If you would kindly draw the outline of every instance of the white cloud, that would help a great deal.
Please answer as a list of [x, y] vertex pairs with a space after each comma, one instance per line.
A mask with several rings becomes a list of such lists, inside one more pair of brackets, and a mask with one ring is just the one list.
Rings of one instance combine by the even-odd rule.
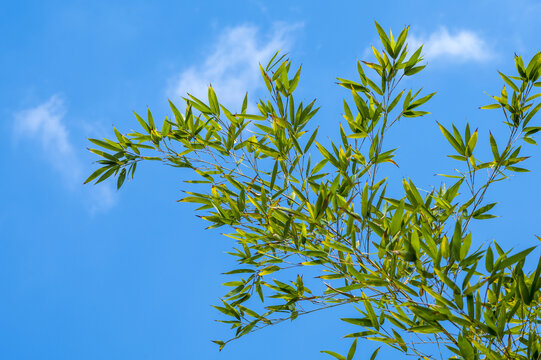
[[[63, 100], [55, 94], [47, 101], [35, 107], [19, 111], [14, 114], [14, 130], [16, 141], [27, 141], [27, 146], [33, 146], [60, 176], [64, 185], [72, 192], [84, 191], [81, 188], [85, 176], [91, 171], [80, 159], [70, 139], [69, 132], [64, 122], [66, 111]], [[100, 186], [89, 194], [90, 211], [94, 212], [110, 208], [116, 201], [114, 192], [108, 186]]]
[[468, 61], [483, 62], [489, 60], [494, 57], [493, 52], [485, 41], [479, 35], [472, 31], [468, 30], [461, 30], [451, 34], [444, 26], [437, 31], [427, 36], [422, 37], [410, 36], [408, 40], [408, 49], [412, 50], [417, 49], [420, 45], [424, 44], [423, 49], [424, 58], [428, 60], [442, 59], [450, 61], [459, 61], [463, 62]]
[[246, 91], [251, 94], [264, 84], [260, 77], [259, 62], [264, 66], [276, 51], [281, 49], [283, 54], [291, 44], [293, 31], [298, 28], [298, 24], [294, 25], [276, 24], [270, 34], [261, 34], [257, 27], [249, 25], [243, 25], [227, 29], [220, 35], [216, 42], [210, 49], [210, 53], [200, 64], [188, 68], [170, 79], [167, 94], [173, 101], [177, 101], [181, 97], [185, 97], [189, 93], [203, 100], [207, 99], [207, 87], [211, 83], [217, 95], [219, 100], [234, 111], [241, 105]]
[[60, 172], [63, 178], [70, 184], [76, 179], [80, 178], [82, 169], [75, 156], [74, 150], [68, 136], [68, 132], [62, 120], [65, 115], [65, 109], [62, 99], [55, 95], [45, 102], [33, 108], [20, 111], [14, 115], [15, 122], [14, 127], [17, 138], [26, 138], [38, 141], [42, 151], [45, 153], [47, 159], [56, 170]]

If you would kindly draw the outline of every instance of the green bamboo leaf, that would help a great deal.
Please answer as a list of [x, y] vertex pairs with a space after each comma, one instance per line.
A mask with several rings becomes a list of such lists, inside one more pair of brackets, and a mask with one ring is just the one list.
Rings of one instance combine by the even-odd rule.
[[269, 187], [271, 192], [273, 190], [277, 174], [278, 170], [278, 167], [279, 161], [275, 161], [275, 162], [272, 173], [271, 178], [270, 186]]
[[388, 107], [387, 111], [390, 112], [391, 112], [398, 103], [400, 100], [405, 90], [402, 90], [392, 101]]
[[211, 341], [218, 345], [219, 345], [219, 351], [220, 351], [224, 348], [225, 344], [225, 342], [220, 340], [213, 340]]
[[408, 109], [409, 110], [411, 110], [415, 108], [424, 104], [430, 100], [436, 93], [434, 92], [419, 99], [414, 102], [409, 104]]
[[393, 334], [395, 339], [402, 350], [403, 352], [407, 352], [408, 348], [406, 345], [406, 344], [401, 335], [393, 329], [392, 330]]
[[208, 99], [210, 107], [212, 113], [218, 116], [220, 115], [220, 108], [218, 100], [215, 92], [211, 84], [208, 88]]
[[[284, 55], [278, 59], [274, 62], [280, 52], [280, 50], [279, 50], [277, 51], [276, 51], [268, 62], [266, 66], [265, 71], [268, 71], [278, 63], [285, 55]], [[261, 68], [261, 65], [260, 66]]]
[[120, 173], [117, 180], [117, 189], [120, 189], [123, 184], [126, 177], [127, 170], [125, 169], [127, 168], [123, 168]]
[[372, 354], [370, 358], [370, 360], [375, 360], [381, 348], [382, 347], [378, 347]]
[[491, 132], [490, 134], [490, 142], [491, 148], [493, 155], [495, 161], [499, 161], [500, 157], [499, 151], [497, 145], [497, 144]]
[[289, 93], [293, 93], [297, 86], [299, 82], [302, 66], [301, 64], [298, 69], [292, 80], [290, 81], [289, 86]]
[[309, 150], [315, 139], [317, 135], [319, 128], [319, 127], [315, 129], [315, 130], [310, 137], [304, 148], [304, 153], [305, 153]]
[[357, 332], [345, 335], [344, 338], [353, 338], [366, 337], [372, 335], [378, 334], [379, 333], [373, 330], [366, 330], [368, 331]]
[[390, 231], [393, 236], [400, 230], [403, 217], [404, 213], [404, 207], [405, 207], [404, 203], [404, 199], [402, 200], [401, 200], [399, 205], [397, 209], [395, 211], [391, 220]]
[[462, 226], [460, 221], [455, 222], [455, 228], [452, 239], [450, 245], [450, 249], [452, 254], [455, 259], [460, 259], [460, 251], [462, 239]]
[[526, 80], [527, 78], [525, 70], [525, 68], [523, 60], [521, 56], [515, 54], [514, 61], [515, 59], [515, 64], [518, 72], [521, 78]]
[[[521, 270], [516, 276], [519, 291], [522, 302], [527, 306], [531, 304], [531, 300], [529, 296], [529, 290], [527, 286], [525, 280], [525, 276], [524, 274]], [[505, 318], [500, 322], [499, 320], [499, 323], [503, 323], [505, 326], [506, 324]]]
[[368, 78], [366, 78], [367, 83], [369, 87], [373, 89], [378, 95], [383, 96], [383, 92], [373, 81]]
[[486, 252], [485, 263], [485, 267], [488, 272], [492, 272], [493, 271], [494, 261], [494, 257], [493, 252], [490, 246], [489, 246]]
[[380, 326], [375, 312], [372, 306], [370, 299], [364, 294], [362, 296], [363, 298], [363, 302], [369, 318], [374, 328], [379, 331]]
[[330, 351], [324, 350], [319, 352], [324, 353], [332, 356], [337, 359], [342, 360], [346, 360], [346, 358], [342, 355], [339, 354], [332, 351]]
[[200, 100], [194, 96], [188, 93], [189, 98], [188, 103], [189, 104], [194, 108], [204, 114], [212, 114], [212, 110], [205, 104]]
[[136, 118], [139, 123], [147, 133], [150, 133], [150, 129], [146, 122], [145, 122], [141, 116], [139, 116], [134, 110], [134, 114]]
[[156, 128], [155, 125], [152, 114], [150, 110], [151, 109], [147, 109], [148, 123], [151, 130]]
[[415, 297], [419, 296], [419, 294], [411, 287], [402, 282], [398, 281], [392, 283], [398, 288], [406, 292]]
[[504, 81], [505, 82], [516, 92], [520, 92], [519, 88], [513, 83], [511, 79], [510, 79], [505, 75], [499, 71], [498, 72]]
[[531, 285], [529, 293], [529, 297], [530, 301], [533, 299], [535, 294], [538, 290], [541, 285], [541, 258], [540, 256], [536, 270], [531, 280]]
[[122, 151], [123, 151], [123, 148], [118, 144], [114, 143], [112, 144], [105, 141], [100, 140], [96, 139], [89, 138], [88, 140], [97, 145], [106, 149], [117, 152]]
[[102, 151], [95, 149], [88, 149], [89, 151], [107, 159], [109, 163], [118, 163], [118, 158], [112, 155]]
[[270, 265], [272, 266], [265, 267], [264, 269], [260, 270], [258, 275], [261, 276], [267, 275], [275, 272], [280, 270], [280, 267], [275, 265]]
[[168, 100], [169, 104], [174, 116], [178, 126], [180, 127], [183, 122], [184, 122], [184, 118], [178, 109], [171, 101], [172, 100]]
[[105, 180], [115, 173], [118, 169], [118, 166], [111, 166], [106, 172], [101, 175], [99, 179], [94, 183], [97, 184]]
[[342, 321], [355, 325], [359, 326], [370, 327], [372, 323], [370, 319], [368, 318], [341, 318]]
[[396, 58], [390, 41], [388, 37], [385, 32], [377, 22], [375, 22], [375, 25], [381, 41], [386, 51], [392, 56], [390, 57]]
[[353, 250], [350, 248], [342, 244], [337, 242], [325, 241], [324, 240], [323, 245], [330, 247], [332, 249], [342, 252], [346, 253], [353, 254]]
[[259, 321], [260, 320], [254, 320], [244, 327], [241, 332], [237, 335], [239, 337], [244, 335], [250, 332]]
[[533, 145], [537, 145], [537, 142], [533, 139], [526, 136], [524, 136], [523, 139], [526, 143]]
[[427, 65], [422, 65], [424, 66], [420, 66], [411, 68], [408, 69], [408, 68], [404, 71], [404, 75], [409, 76], [410, 76], [414, 75], [423, 70], [426, 66]]
[[84, 184], [86, 184], [90, 182], [96, 178], [106, 170], [110, 168], [108, 166], [104, 166], [104, 167], [99, 168], [92, 173], [84, 182]]
[[491, 104], [489, 105], [481, 106], [480, 109], [488, 110], [493, 109], [499, 109], [503, 106], [499, 104]]
[[347, 359], [345, 360], [352, 360], [355, 354], [356, 350], [357, 343], [357, 339], [355, 339], [352, 344], [349, 350], [347, 355]]
[[339, 168], [339, 163], [333, 155], [323, 146], [317, 142], [315, 142], [320, 152], [324, 157], [327, 160], [336, 167]]
[[421, 55], [423, 46], [422, 44], [412, 55], [405, 65], [405, 74], [407, 70], [410, 69], [418, 63], [422, 57]]
[[495, 267], [494, 271], [498, 271], [507, 268], [512, 265], [521, 261], [526, 258], [527, 255], [533, 251], [536, 247], [534, 246], [522, 251], [507, 258], [503, 260], [498, 264]]
[[223, 273], [225, 275], [237, 274], [242, 273], [253, 273], [256, 271], [252, 269], [236, 269], [231, 271]]
[[[474, 219], [481, 219], [480, 216], [481, 216], [492, 209], [497, 203], [491, 203], [480, 208], [473, 212], [471, 215]], [[493, 217], [495, 216], [490, 215]]]
[[475, 351], [472, 345], [468, 339], [462, 336], [458, 336], [458, 346], [460, 351], [460, 355], [466, 360], [474, 360], [475, 358]]
[[466, 146], [467, 150], [466, 152], [471, 155], [473, 152], [475, 148], [477, 141], [477, 129], [471, 136]]
[[539, 103], [531, 110], [528, 113], [524, 120], [524, 126], [526, 126], [533, 117], [541, 108], [541, 103]]
[[465, 155], [464, 149], [463, 149], [448, 130], [440, 124], [438, 123], [440, 130], [444, 136], [447, 140], [460, 155]]
[[436, 334], [441, 332], [441, 328], [433, 325], [421, 325], [417, 326], [413, 326], [408, 329], [409, 331], [417, 333], [428, 334]]
[[166, 117], [163, 123], [162, 128], [162, 135], [164, 138], [168, 136], [171, 130], [171, 124], [168, 119], [167, 117]]

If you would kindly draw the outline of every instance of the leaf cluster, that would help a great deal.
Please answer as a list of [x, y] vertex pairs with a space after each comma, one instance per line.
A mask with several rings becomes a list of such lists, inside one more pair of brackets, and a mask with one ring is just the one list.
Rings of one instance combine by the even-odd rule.
[[[395, 149], [384, 146], [386, 135], [399, 121], [428, 115], [424, 106], [435, 94], [401, 87], [401, 80], [424, 70], [422, 48], [408, 50], [407, 27], [395, 38], [392, 32], [387, 33], [376, 23], [382, 49], [372, 48], [376, 62], [357, 61], [358, 80], [338, 79], [338, 84], [347, 90], [349, 99], [343, 101], [344, 112], [338, 141], [323, 142], [310, 122], [318, 110], [313, 101], [306, 104], [295, 99], [294, 92], [300, 81], [301, 67], [293, 71], [291, 61], [277, 52], [266, 66], [259, 65], [269, 98], [257, 100], [257, 114], [249, 114], [247, 94], [238, 113], [225, 108], [210, 85], [206, 100], [187, 94], [183, 113], [170, 101], [172, 115], [158, 128], [149, 109], [146, 119], [134, 114], [142, 129], [124, 135], [114, 128], [115, 139], [89, 139], [100, 149], [89, 149], [100, 157], [98, 169], [85, 181], [97, 183], [115, 175], [119, 189], [129, 174], [132, 178], [139, 161], [150, 160], [192, 170], [193, 177], [186, 182], [203, 185], [207, 192], [188, 191], [181, 201], [197, 204], [200, 215], [212, 228], [225, 226], [236, 245], [229, 254], [236, 258], [239, 266], [226, 273], [234, 278], [223, 285], [229, 289], [215, 308], [224, 316], [219, 320], [229, 325], [235, 334], [229, 341], [215, 340], [221, 349], [227, 342], [276, 323], [337, 306], [355, 306], [357, 317], [341, 319], [355, 330], [345, 336], [354, 340], [346, 356], [330, 351], [323, 351], [338, 359], [353, 359], [359, 338], [377, 341], [396, 350], [423, 359], [435, 358], [435, 352], [461, 359], [540, 359], [541, 344], [539, 324], [541, 276], [541, 260], [534, 271], [527, 271], [524, 264], [533, 247], [519, 252], [506, 251], [498, 244], [475, 247], [470, 222], [491, 219], [495, 204], [483, 200], [492, 183], [507, 178], [510, 173], [528, 171], [516, 165], [528, 158], [522, 155], [522, 143], [537, 144], [532, 136], [541, 129], [530, 122], [541, 106], [533, 104], [539, 95], [531, 92], [540, 85], [541, 54], [535, 55], [527, 65], [516, 55], [517, 76], [500, 74], [506, 85], [494, 103], [483, 108], [501, 110], [510, 136], [501, 144], [490, 134], [491, 159], [477, 158], [478, 132], [467, 125], [463, 131], [437, 124], [454, 152], [448, 156], [462, 163], [462, 169], [447, 177], [448, 183], [424, 192], [410, 179], [402, 179], [402, 196], [394, 197], [387, 193], [388, 180], [377, 171], [383, 166], [396, 166]], [[305, 279], [316, 271], [316, 279]]]

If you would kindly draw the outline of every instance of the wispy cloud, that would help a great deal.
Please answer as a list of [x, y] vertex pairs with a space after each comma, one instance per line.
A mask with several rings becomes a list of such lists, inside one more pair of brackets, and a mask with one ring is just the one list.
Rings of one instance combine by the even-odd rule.
[[79, 179], [82, 175], [82, 169], [75, 155], [74, 149], [69, 139], [69, 134], [66, 127], [62, 122], [66, 112], [62, 99], [55, 95], [45, 102], [33, 108], [22, 110], [14, 115], [15, 134], [18, 139], [24, 138], [33, 140], [37, 140], [40, 148], [47, 156], [45, 157], [50, 163], [62, 176], [69, 185], [73, 184], [74, 180]]
[[216, 92], [220, 101], [228, 106], [239, 107], [246, 92], [252, 93], [264, 84], [259, 80], [260, 74], [259, 63], [265, 64], [277, 50], [287, 51], [291, 44], [294, 31], [303, 25], [298, 24], [292, 25], [276, 24], [269, 33], [262, 33], [256, 26], [248, 25], [243, 25], [227, 29], [222, 33], [211, 48], [209, 55], [197, 65], [188, 68], [172, 77], [169, 82], [167, 94], [172, 100], [177, 100], [188, 93], [206, 100], [208, 84], [211, 84]]
[[452, 33], [443, 27], [427, 36], [410, 36], [408, 40], [408, 49], [415, 49], [424, 43], [423, 52], [426, 60], [440, 60], [465, 62], [469, 61], [480, 62], [484, 62], [493, 58], [495, 54], [486, 41], [473, 31], [467, 30], [460, 30]]
[[[89, 173], [90, 169], [84, 165], [77, 153], [70, 138], [69, 132], [64, 122], [66, 111], [63, 99], [56, 94], [47, 101], [34, 107], [22, 110], [14, 114], [14, 133], [16, 141], [27, 141], [27, 146], [33, 146], [37, 148], [43, 157], [62, 179], [62, 183], [72, 192], [82, 192], [82, 184], [85, 175]], [[99, 186], [88, 196], [87, 200], [90, 204], [90, 211], [93, 212], [107, 209], [114, 205], [116, 201], [114, 192], [109, 186]]]

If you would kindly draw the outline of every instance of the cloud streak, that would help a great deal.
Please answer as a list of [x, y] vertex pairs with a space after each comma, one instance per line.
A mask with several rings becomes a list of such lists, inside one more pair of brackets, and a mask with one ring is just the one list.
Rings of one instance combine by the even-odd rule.
[[246, 92], [252, 93], [261, 87], [259, 63], [265, 64], [277, 50], [286, 50], [291, 45], [293, 32], [301, 26], [300, 24], [292, 25], [277, 24], [268, 34], [262, 34], [257, 27], [249, 25], [243, 25], [227, 29], [222, 33], [212, 47], [208, 56], [198, 65], [192, 66], [177, 74], [170, 79], [167, 94], [171, 99], [175, 101], [189, 93], [199, 98], [206, 99], [208, 84], [212, 85], [218, 96], [219, 100], [227, 106], [240, 106]]
[[443, 27], [429, 35], [424, 37], [410, 36], [408, 42], [408, 48], [413, 50], [424, 44], [423, 49], [423, 53], [426, 60], [441, 60], [459, 62], [485, 62], [492, 59], [495, 56], [492, 50], [485, 41], [479, 35], [472, 31], [468, 30], [462, 30], [452, 33], [448, 31], [445, 27]]
[[[64, 122], [66, 111], [63, 99], [54, 94], [49, 100], [34, 107], [22, 110], [14, 114], [14, 133], [16, 141], [27, 141], [29, 146], [33, 146], [37, 148], [43, 157], [62, 179], [62, 183], [72, 192], [82, 191], [81, 186], [85, 176], [90, 170], [83, 163], [79, 157], [70, 139], [69, 132]], [[90, 211], [93, 212], [105, 210], [114, 205], [116, 201], [114, 192], [110, 187], [100, 186], [89, 195]]]

